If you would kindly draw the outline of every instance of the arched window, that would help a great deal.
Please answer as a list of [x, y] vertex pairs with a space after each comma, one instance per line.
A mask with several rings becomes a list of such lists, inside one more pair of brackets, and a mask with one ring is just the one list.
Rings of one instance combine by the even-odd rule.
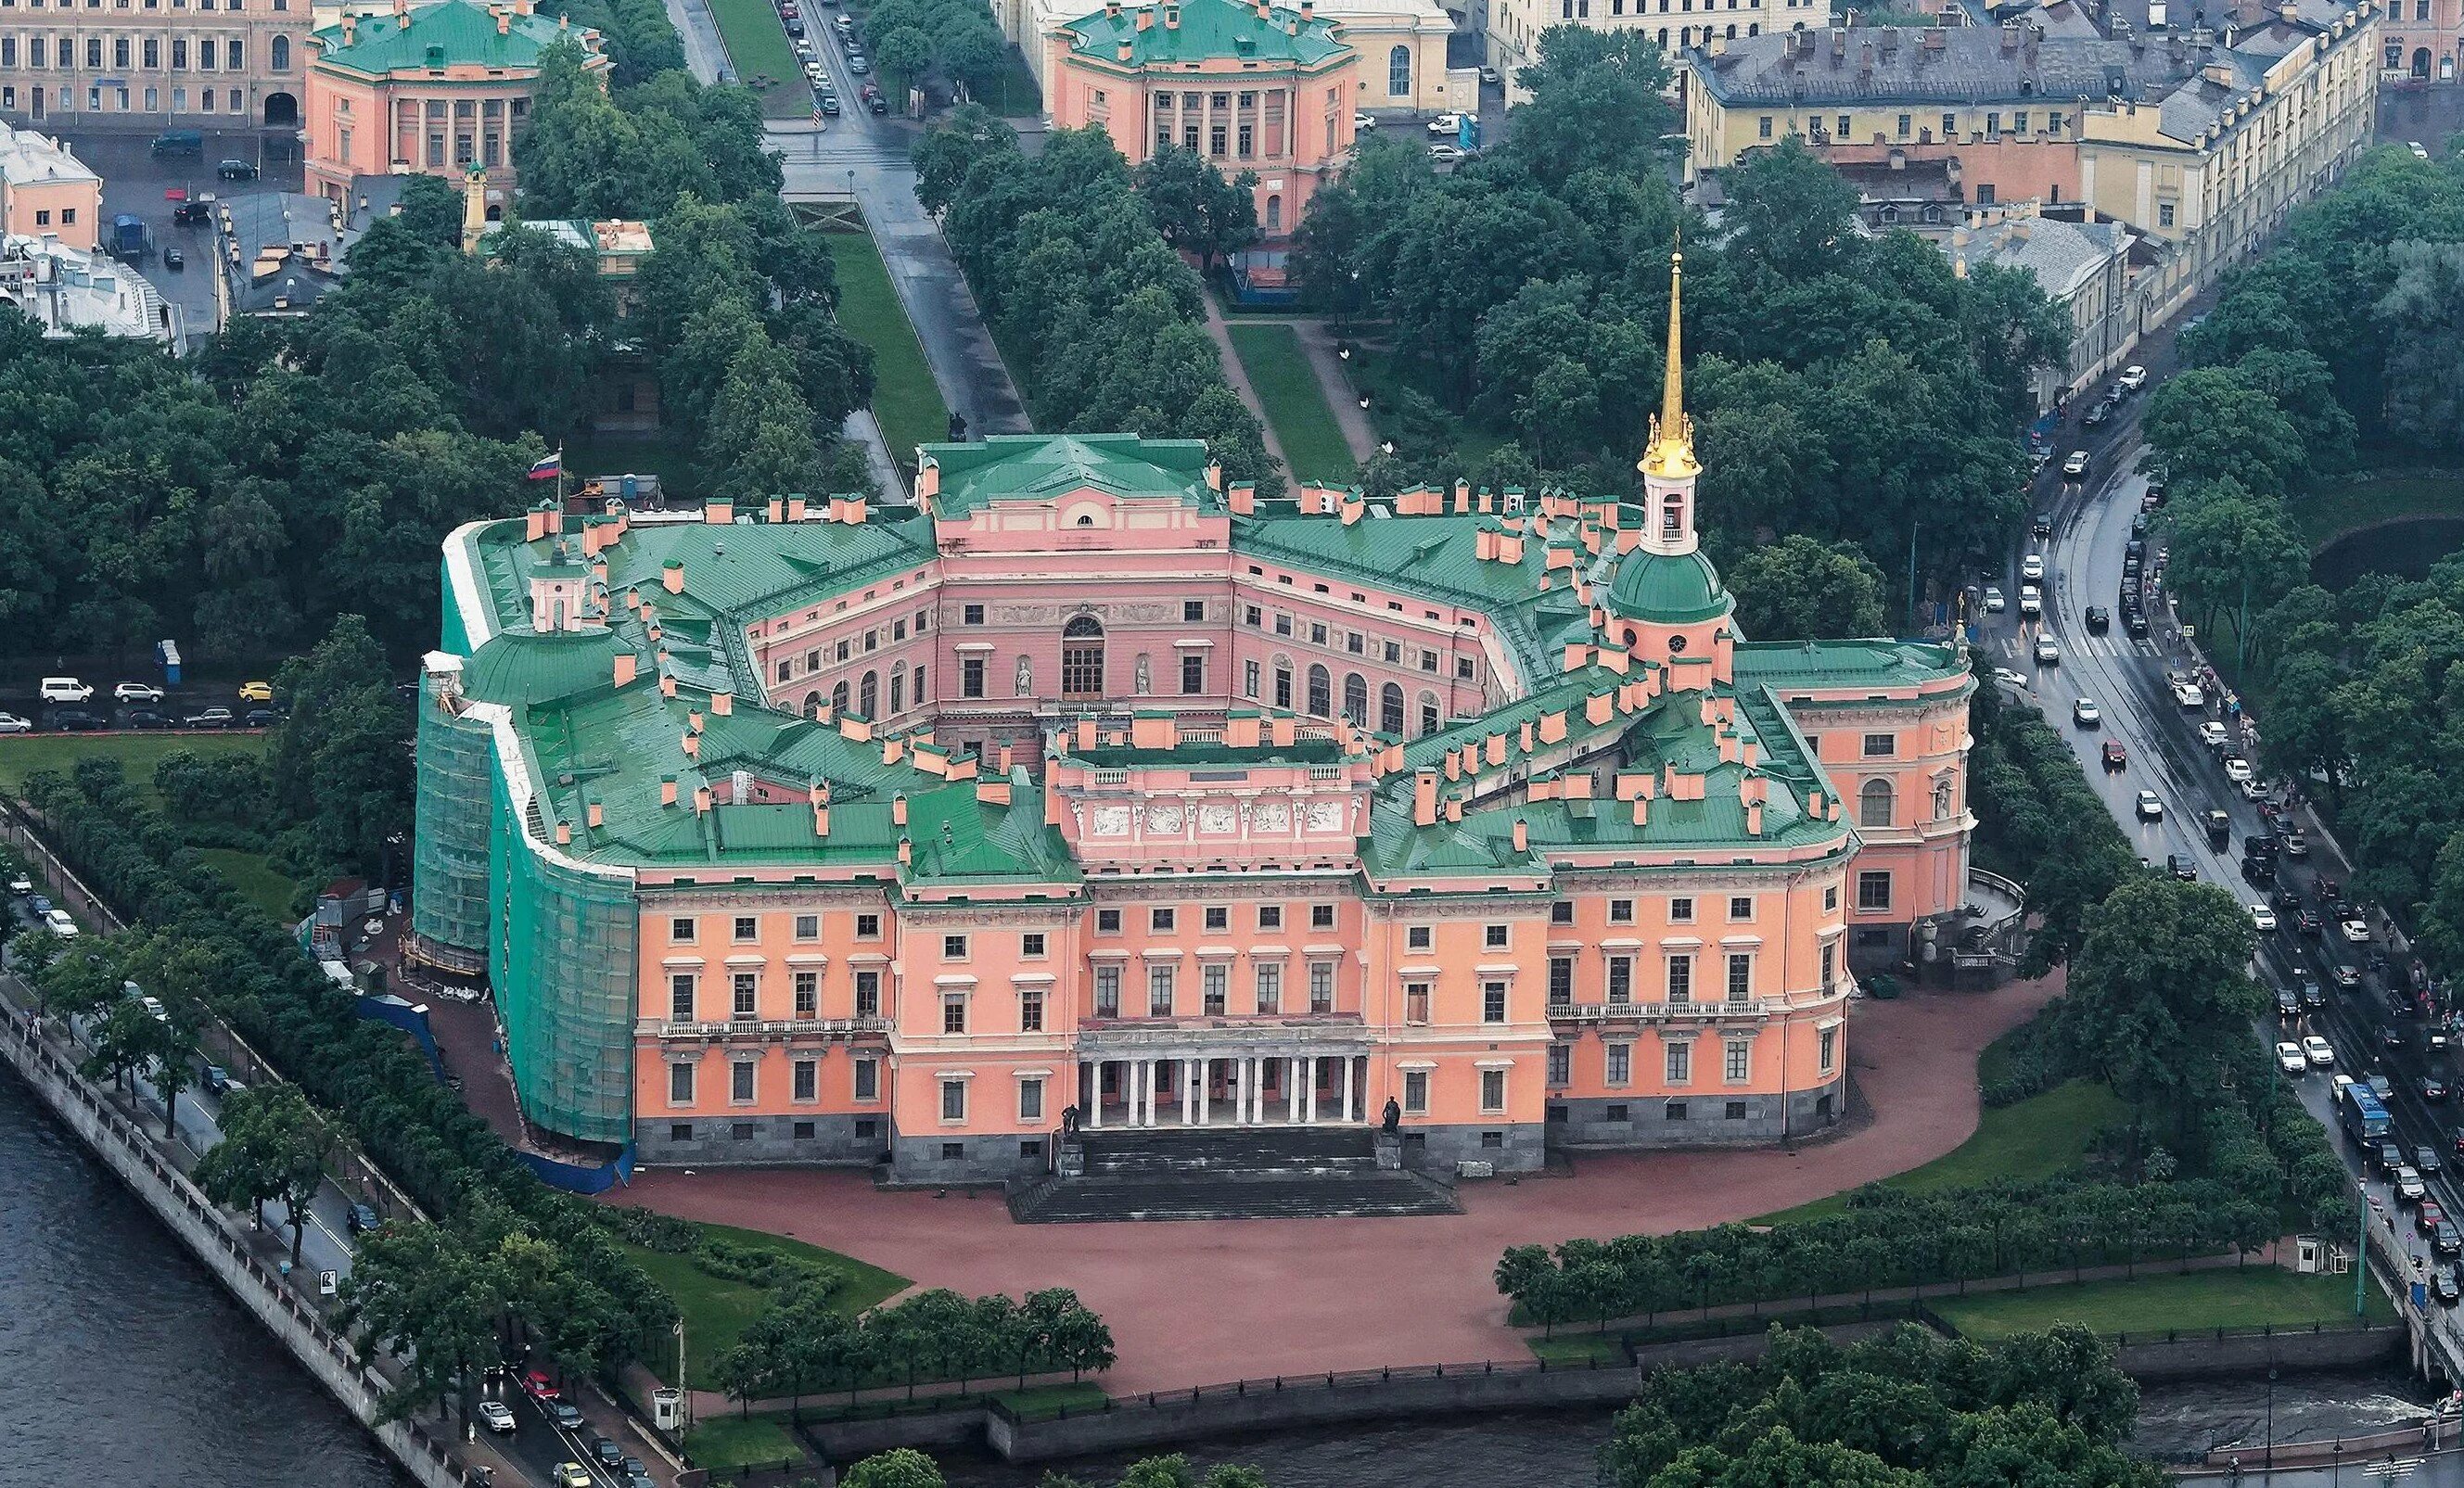
[[1308, 673], [1308, 701], [1307, 711], [1311, 715], [1321, 717], [1331, 716], [1332, 711], [1331, 672], [1322, 665], [1312, 663]]
[[1867, 781], [1860, 787], [1859, 798], [1859, 821], [1861, 826], [1887, 827], [1892, 825], [1895, 801], [1894, 788], [1888, 779], [1875, 778]]
[[272, 70], [278, 72], [287, 71], [290, 65], [290, 44], [288, 36], [277, 35], [272, 38], [270, 58]]
[[1093, 616], [1082, 614], [1067, 620], [1063, 630], [1062, 664], [1062, 691], [1065, 696], [1098, 696], [1104, 691], [1104, 632], [1101, 624]]
[[1398, 684], [1389, 682], [1381, 688], [1379, 731], [1391, 737], [1401, 738], [1405, 731], [1405, 706], [1403, 690]]
[[1264, 219], [1264, 230], [1270, 232], [1280, 230], [1282, 227], [1283, 204], [1280, 194], [1269, 194], [1265, 201]]
[[2415, 79], [2428, 79], [2431, 74], [2431, 52], [2425, 48], [2415, 49], [2412, 56], [2411, 75]]
[[1390, 98], [1405, 98], [1411, 94], [1412, 57], [1408, 46], [1397, 45], [1390, 49], [1388, 87]]
[[804, 713], [807, 718], [819, 720], [824, 701], [822, 693], [818, 689], [805, 698]]
[[831, 696], [831, 704], [834, 717], [843, 716], [847, 712], [849, 704], [849, 685], [843, 679], [834, 686]]
[[1086, 528], [1094, 526], [1094, 516], [1090, 514], [1082, 513], [1077, 517], [1075, 523], [1077, 527]]
[[1368, 719], [1368, 688], [1364, 677], [1357, 673], [1349, 673], [1344, 681], [1344, 717], [1353, 724], [1366, 727]]
[[861, 678], [858, 693], [858, 710], [860, 716], [868, 720], [878, 718], [879, 688], [878, 672], [867, 671]]
[[1424, 690], [1419, 695], [1419, 733], [1423, 735], [1437, 732], [1441, 727], [1441, 715], [1437, 696], [1431, 691]]

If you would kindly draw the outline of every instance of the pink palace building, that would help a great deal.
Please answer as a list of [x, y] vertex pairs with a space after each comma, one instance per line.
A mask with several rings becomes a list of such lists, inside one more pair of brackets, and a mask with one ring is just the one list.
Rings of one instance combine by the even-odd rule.
[[1389, 502], [1310, 486], [1277, 503], [1223, 480], [1196, 442], [1027, 434], [924, 448], [913, 511], [789, 495], [752, 513], [532, 514], [463, 526], [444, 544], [445, 638], [426, 666], [412, 955], [492, 983], [525, 1114], [540, 1131], [634, 1149], [644, 1161], [875, 1163], [918, 1183], [1032, 1176], [1123, 1130], [1153, 1146], [1212, 1129], [1327, 1127], [1367, 1146], [1391, 1112], [1406, 1164], [1532, 1170], [1546, 1148], [1739, 1144], [1813, 1133], [1842, 1113], [1854, 966], [1917, 956], [1959, 916], [1971, 824], [1964, 780], [1971, 675], [1960, 646], [1902, 642], [1748, 643], [1696, 536], [1694, 456], [1671, 321], [1668, 384], [1633, 504], [1553, 492], [1408, 490]]

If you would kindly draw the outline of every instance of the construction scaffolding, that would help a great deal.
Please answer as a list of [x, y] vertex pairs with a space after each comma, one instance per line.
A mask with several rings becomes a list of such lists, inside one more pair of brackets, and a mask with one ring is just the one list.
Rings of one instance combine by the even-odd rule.
[[469, 715], [460, 696], [457, 671], [430, 670], [423, 680], [416, 758], [416, 821], [410, 930], [406, 952], [446, 973], [473, 978], [485, 970], [489, 944], [489, 833], [495, 763], [491, 729]]

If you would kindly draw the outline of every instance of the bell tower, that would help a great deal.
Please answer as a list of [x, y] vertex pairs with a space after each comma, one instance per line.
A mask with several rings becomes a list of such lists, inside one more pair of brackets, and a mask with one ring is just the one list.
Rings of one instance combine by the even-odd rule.
[[1649, 446], [1637, 467], [1644, 480], [1648, 516], [1640, 543], [1641, 552], [1673, 557], [1695, 553], [1698, 546], [1695, 514], [1695, 493], [1700, 466], [1693, 449], [1691, 421], [1683, 408], [1681, 302], [1683, 252], [1671, 252], [1671, 284], [1662, 407], [1651, 420]]

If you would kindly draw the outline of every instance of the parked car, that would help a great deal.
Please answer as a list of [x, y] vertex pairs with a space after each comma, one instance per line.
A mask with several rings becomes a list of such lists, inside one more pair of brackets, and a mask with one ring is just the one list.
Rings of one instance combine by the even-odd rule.
[[533, 1399], [543, 1403], [561, 1399], [562, 1393], [544, 1370], [532, 1369], [525, 1372], [520, 1381], [521, 1390]]
[[2246, 908], [2255, 930], [2262, 933], [2271, 932], [2278, 929], [2278, 922], [2274, 909], [2264, 904], [2252, 904]]
[[237, 690], [239, 700], [245, 702], [269, 703], [274, 700], [274, 689], [271, 683], [263, 681], [250, 681], [242, 684]]
[[620, 1470], [625, 1455], [619, 1445], [611, 1439], [601, 1435], [592, 1442], [592, 1453], [601, 1465], [612, 1471]]
[[864, 95], [864, 101], [869, 113], [878, 116], [886, 115], [888, 108], [886, 98], [876, 89], [869, 89]]
[[1379, 126], [1379, 122], [1375, 116], [1365, 112], [1354, 112], [1353, 125], [1356, 134], [1375, 132]]
[[2123, 620], [2126, 633], [2133, 638], [2145, 638], [2149, 633], [2149, 625], [2143, 611], [2135, 607], [2124, 609]]
[[2062, 471], [2067, 479], [2076, 481], [2084, 477], [2090, 468], [2091, 456], [2088, 450], [2078, 449], [2071, 452], [2062, 463]]
[[2328, 1069], [2333, 1067], [2335, 1061], [2333, 1048], [2323, 1037], [2315, 1034], [2304, 1037], [2300, 1041], [2300, 1046], [2308, 1065], [2312, 1069]]
[[114, 687], [113, 693], [115, 700], [121, 703], [158, 703], [165, 700], [165, 694], [161, 688], [138, 682], [123, 682]]
[[2432, 1272], [2430, 1282], [2431, 1293], [2440, 1306], [2455, 1306], [2464, 1297], [2464, 1291], [2460, 1291], [2456, 1270], [2453, 1265], [2442, 1265]]
[[1983, 607], [1988, 614], [2003, 613], [2008, 608], [2004, 594], [1997, 586], [1989, 584], [1983, 589]]
[[847, 65], [850, 73], [860, 77], [867, 75], [872, 70], [868, 56], [860, 53], [849, 53], [847, 61]]
[[480, 1418], [490, 1431], [499, 1433], [511, 1433], [517, 1430], [517, 1419], [511, 1409], [501, 1401], [489, 1400], [479, 1403], [478, 1413]]
[[2154, 790], [2143, 789], [2137, 793], [2135, 803], [2135, 814], [2139, 820], [2151, 821], [2163, 820], [2164, 804]]
[[74, 938], [78, 935], [79, 930], [75, 921], [65, 910], [54, 908], [39, 911], [44, 927], [55, 935], [63, 939]]
[[246, 181], [257, 179], [259, 175], [258, 167], [250, 162], [227, 158], [217, 164], [216, 172], [218, 178], [229, 181]]
[[31, 720], [0, 711], [0, 733], [21, 733], [33, 732], [33, 726]]
[[2178, 882], [2198, 882], [2199, 876], [2196, 864], [2186, 855], [2168, 854], [2166, 860], [2167, 873]]
[[2084, 426], [2091, 428], [2099, 427], [2108, 421], [2114, 409], [2113, 401], [2109, 398], [2100, 400], [2089, 408], [2083, 419]]
[[230, 708], [216, 706], [208, 708], [184, 719], [183, 724], [186, 728], [221, 730], [232, 727], [235, 721], [233, 712]]
[[2351, 990], [2361, 986], [2361, 973], [2351, 965], [2340, 964], [2333, 969], [2331, 975], [2341, 990]]
[[578, 1431], [584, 1423], [583, 1412], [569, 1402], [561, 1399], [547, 1404], [545, 1408], [551, 1418], [561, 1428], [568, 1431]]
[[1460, 135], [1467, 116], [1457, 112], [1446, 112], [1436, 116], [1425, 124], [1425, 131], [1432, 137], [1455, 137]]
[[2425, 1234], [2445, 1217], [2443, 1207], [2433, 1196], [2423, 1201], [2416, 1214], [2416, 1222]]
[[557, 1488], [594, 1488], [592, 1475], [580, 1462], [568, 1460], [560, 1463], [556, 1469], [554, 1481]]
[[228, 1072], [224, 1067], [217, 1064], [209, 1064], [205, 1067], [202, 1083], [209, 1092], [220, 1096], [233, 1083]]
[[835, 118], [841, 115], [841, 102], [835, 95], [830, 93], [825, 93], [818, 96], [817, 106], [825, 117]]
[[155, 709], [136, 708], [127, 710], [122, 714], [122, 726], [132, 730], [159, 730], [170, 728], [171, 724], [169, 716]]
[[2116, 386], [2123, 392], [2136, 392], [2146, 384], [2148, 375], [2145, 366], [2129, 365], [2118, 377]]
[[2309, 856], [2310, 846], [2304, 835], [2297, 829], [2289, 829], [2283, 834], [2282, 848], [2284, 856], [2294, 859], [2304, 859]]
[[1428, 157], [1436, 164], [1458, 164], [1467, 157], [1465, 151], [1457, 145], [1445, 142], [1438, 142], [1427, 146]]
[[242, 726], [253, 729], [264, 729], [273, 727], [278, 721], [279, 715], [275, 710], [263, 708], [250, 709], [241, 718]]
[[2441, 1257], [2453, 1257], [2464, 1254], [2464, 1232], [2460, 1232], [2453, 1220], [2442, 1217], [2431, 1229], [2430, 1237], [2433, 1253]]
[[39, 682], [38, 696], [43, 703], [82, 703], [93, 697], [95, 689], [74, 677], [45, 677]]
[[80, 710], [62, 709], [55, 711], [52, 718], [53, 727], [63, 732], [98, 732], [109, 728], [109, 720], [100, 714]]

